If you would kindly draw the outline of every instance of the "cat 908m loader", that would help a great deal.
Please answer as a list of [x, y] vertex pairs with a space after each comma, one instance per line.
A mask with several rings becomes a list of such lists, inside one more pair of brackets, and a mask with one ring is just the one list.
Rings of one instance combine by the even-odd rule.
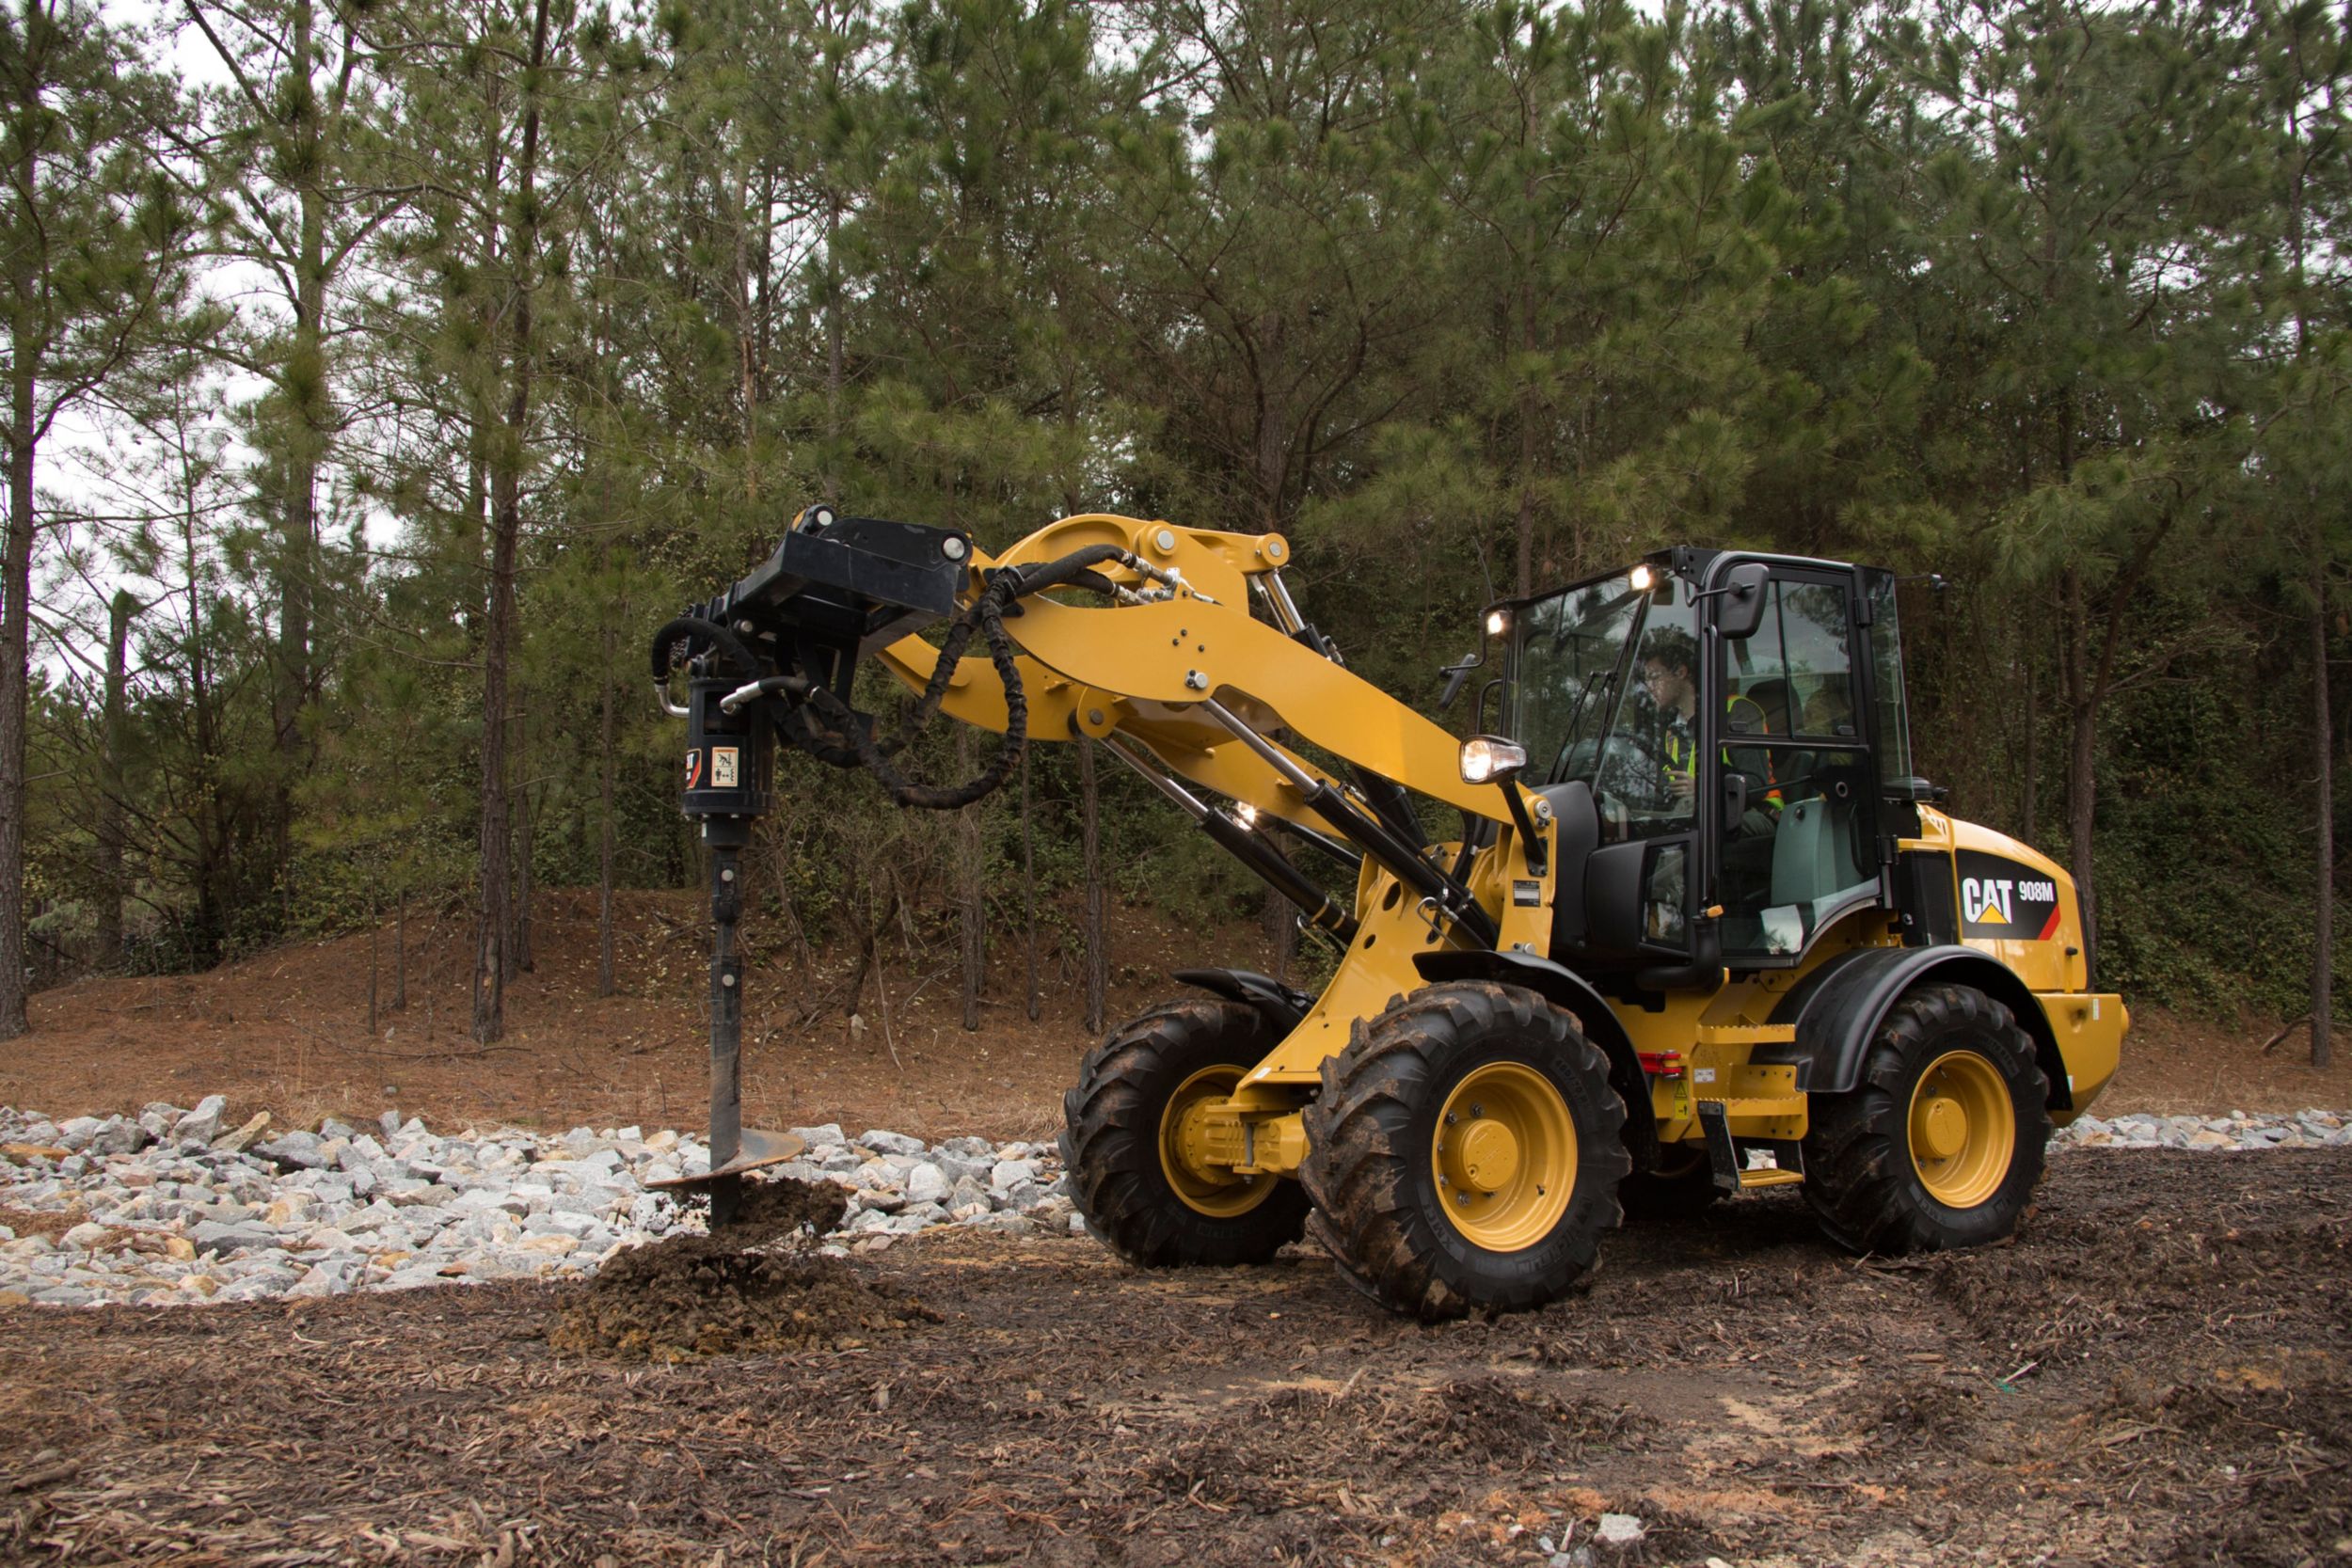
[[[2031, 1198], [2051, 1131], [2084, 1110], [2114, 1073], [2128, 1016], [2118, 996], [2092, 990], [2072, 879], [2026, 845], [1948, 816], [1912, 768], [1893, 577], [1850, 563], [1681, 547], [1485, 613], [1481, 652], [1450, 670], [1449, 696], [1481, 677], [1468, 741], [1354, 674], [1285, 590], [1286, 540], [1101, 515], [1061, 519], [992, 559], [961, 531], [809, 508], [763, 566], [656, 633], [651, 665], [663, 705], [690, 723], [684, 806], [713, 850], [713, 1171], [700, 1178], [723, 1223], [742, 1171], [789, 1156], [789, 1139], [738, 1129], [737, 850], [772, 798], [774, 744], [877, 775], [901, 805], [955, 808], [1004, 782], [1027, 738], [1098, 740], [1346, 949], [1319, 996], [1231, 968], [1180, 972], [1189, 991], [1116, 1028], [1084, 1061], [1061, 1141], [1076, 1203], [1092, 1233], [1139, 1266], [1259, 1262], [1311, 1231], [1354, 1283], [1395, 1310], [1428, 1317], [1540, 1307], [1583, 1281], [1620, 1214], [1687, 1210], [1756, 1187], [1798, 1184], [1834, 1243], [1859, 1252], [1951, 1248], [2006, 1237]], [[905, 776], [906, 739], [939, 709], [1006, 738], [978, 778], [939, 787]], [[895, 734], [852, 705], [854, 675], [870, 657], [920, 694]]]

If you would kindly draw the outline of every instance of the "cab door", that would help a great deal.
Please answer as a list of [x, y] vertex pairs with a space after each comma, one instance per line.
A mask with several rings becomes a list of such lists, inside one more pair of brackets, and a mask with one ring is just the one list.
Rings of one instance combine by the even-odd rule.
[[1723, 961], [1735, 970], [1791, 966], [1820, 932], [1854, 909], [1880, 900], [1881, 881], [1870, 672], [1852, 571], [1801, 562], [1772, 562], [1764, 583], [1760, 619], [1747, 637], [1710, 637], [1708, 715], [1717, 732], [1706, 760], [1713, 773], [1707, 834]]

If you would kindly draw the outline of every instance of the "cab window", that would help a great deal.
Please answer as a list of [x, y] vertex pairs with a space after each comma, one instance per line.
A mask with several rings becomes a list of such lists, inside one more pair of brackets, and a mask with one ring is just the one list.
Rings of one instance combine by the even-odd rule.
[[1873, 893], [1877, 880], [1870, 804], [1875, 784], [1863, 725], [1856, 718], [1852, 626], [1845, 580], [1790, 571], [1769, 579], [1762, 621], [1752, 637], [1722, 644], [1722, 767], [1744, 782], [1744, 800], [1735, 813], [1728, 786], [1716, 847], [1725, 956], [1768, 961], [1793, 958], [1832, 919]]

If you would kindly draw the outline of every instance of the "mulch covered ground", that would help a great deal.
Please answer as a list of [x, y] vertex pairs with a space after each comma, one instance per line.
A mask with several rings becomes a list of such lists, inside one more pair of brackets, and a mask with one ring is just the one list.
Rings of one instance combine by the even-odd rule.
[[1793, 1196], [1751, 1198], [1694, 1223], [1623, 1232], [1590, 1296], [1533, 1316], [1425, 1328], [1380, 1315], [1308, 1252], [1257, 1271], [1137, 1275], [1089, 1243], [942, 1235], [848, 1265], [883, 1299], [924, 1307], [809, 1334], [821, 1349], [658, 1362], [551, 1350], [548, 1333], [572, 1297], [519, 1285], [241, 1307], [0, 1312], [0, 1559], [87, 1562], [876, 1563], [1025, 1560], [1043, 1563], [1528, 1562], [1587, 1544], [1603, 1511], [1639, 1515], [1646, 1539], [1597, 1560], [1662, 1563], [2325, 1563], [2352, 1560], [2351, 1151], [2246, 1155], [2078, 1151], [2057, 1160], [2039, 1212], [2016, 1245], [1920, 1259], [1854, 1261], [1826, 1248]]

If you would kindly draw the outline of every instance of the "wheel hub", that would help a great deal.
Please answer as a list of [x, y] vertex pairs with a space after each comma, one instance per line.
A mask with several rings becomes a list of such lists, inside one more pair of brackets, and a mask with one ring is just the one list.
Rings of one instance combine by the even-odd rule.
[[1463, 1151], [1462, 1167], [1465, 1183], [1478, 1192], [1491, 1194], [1506, 1186], [1517, 1174], [1520, 1164], [1519, 1141], [1510, 1130], [1498, 1121], [1484, 1119], [1472, 1123], [1462, 1135]]
[[1929, 1064], [1913, 1091], [1905, 1124], [1912, 1164], [1931, 1197], [1950, 1209], [1969, 1210], [1993, 1198], [2009, 1176], [2018, 1140], [2018, 1121], [2004, 1077], [1992, 1061], [1977, 1051], [1963, 1049], [1947, 1052]]
[[1233, 1218], [1258, 1206], [1279, 1185], [1273, 1180], [1248, 1180], [1214, 1157], [1209, 1128], [1216, 1107], [1229, 1097], [1245, 1069], [1234, 1066], [1215, 1066], [1194, 1072], [1181, 1083], [1162, 1111], [1158, 1142], [1162, 1171], [1176, 1197], [1194, 1211], [1213, 1218]]
[[1560, 1090], [1545, 1074], [1523, 1063], [1503, 1061], [1474, 1068], [1454, 1085], [1440, 1106], [1431, 1149], [1438, 1197], [1450, 1222], [1470, 1243], [1492, 1252], [1518, 1252], [1542, 1242], [1565, 1213], [1576, 1180], [1579, 1154], [1575, 1125]]
[[1965, 1109], [1953, 1098], [1939, 1095], [1921, 1103], [1915, 1116], [1914, 1142], [1918, 1151], [1929, 1160], [1947, 1160], [1966, 1147], [1968, 1133], [1968, 1117]]

